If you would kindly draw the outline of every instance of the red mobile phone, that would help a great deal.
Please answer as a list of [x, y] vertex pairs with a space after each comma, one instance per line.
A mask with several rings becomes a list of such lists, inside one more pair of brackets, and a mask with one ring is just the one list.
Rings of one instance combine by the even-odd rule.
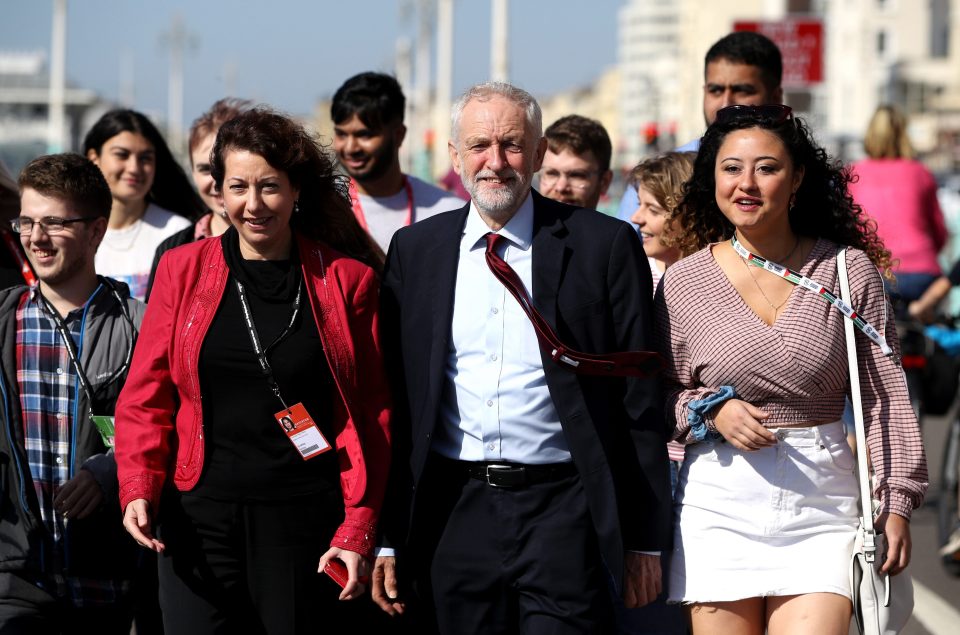
[[349, 578], [349, 575], [346, 567], [342, 561], [338, 559], [331, 559], [325, 566], [324, 571], [328, 576], [342, 588], [346, 586]]

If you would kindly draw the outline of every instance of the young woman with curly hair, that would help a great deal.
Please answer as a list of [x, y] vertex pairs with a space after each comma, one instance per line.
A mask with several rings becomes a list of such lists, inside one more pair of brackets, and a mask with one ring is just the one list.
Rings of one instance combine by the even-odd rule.
[[[666, 361], [667, 410], [674, 410], [676, 439], [687, 445], [675, 502], [675, 542], [669, 584], [670, 600], [687, 604], [694, 633], [795, 633], [848, 633], [851, 611], [848, 564], [857, 525], [858, 494], [854, 459], [840, 419], [849, 390], [843, 314], [820, 294], [789, 280], [817, 283], [839, 297], [837, 257], [845, 245], [853, 308], [885, 337], [872, 338], [857, 330], [859, 366], [869, 452], [875, 474], [874, 496], [880, 500], [876, 523], [889, 542], [882, 570], [898, 575], [910, 560], [909, 515], [921, 504], [927, 485], [927, 470], [919, 430], [898, 361], [895, 329], [888, 311], [880, 271], [889, 269], [889, 257], [872, 225], [848, 194], [849, 172], [832, 163], [786, 106], [734, 106], [722, 109], [704, 137], [685, 196], [673, 221], [674, 240], [688, 256], [667, 269], [655, 303], [658, 335]], [[763, 262], [775, 263], [797, 274], [783, 276]]]

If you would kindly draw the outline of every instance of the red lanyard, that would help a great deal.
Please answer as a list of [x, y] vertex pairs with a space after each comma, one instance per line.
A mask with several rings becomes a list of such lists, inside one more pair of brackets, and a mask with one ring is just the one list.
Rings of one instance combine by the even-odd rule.
[[[349, 184], [349, 193], [353, 211], [358, 222], [365, 231], [369, 230], [359, 197], [359, 192], [355, 180], [351, 178]], [[412, 187], [408, 178], [404, 175], [404, 187], [407, 198], [407, 212], [403, 226], [408, 226], [412, 224], [413, 220], [413, 196]]]
[[0, 231], [8, 249], [11, 254], [20, 266], [21, 273], [27, 285], [34, 288], [38, 285], [38, 281], [29, 263], [24, 256], [22, 252], [10, 233], [6, 231]]

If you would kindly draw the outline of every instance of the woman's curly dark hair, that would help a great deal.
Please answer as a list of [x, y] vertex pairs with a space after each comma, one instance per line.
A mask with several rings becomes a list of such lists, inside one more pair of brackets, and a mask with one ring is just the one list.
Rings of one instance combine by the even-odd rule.
[[849, 168], [838, 162], [831, 161], [824, 149], [816, 145], [808, 128], [800, 118], [791, 118], [778, 122], [768, 116], [747, 112], [723, 122], [714, 122], [702, 137], [692, 176], [684, 187], [684, 197], [672, 220], [674, 243], [688, 256], [712, 243], [730, 239], [735, 229], [720, 210], [716, 200], [715, 166], [719, 150], [726, 136], [732, 131], [753, 128], [764, 129], [776, 135], [784, 144], [794, 164], [804, 169], [804, 176], [795, 198], [795, 206], [787, 213], [791, 228], [797, 235], [826, 238], [836, 243], [862, 249], [885, 276], [890, 277], [891, 256], [878, 236], [876, 225], [854, 201], [847, 188], [852, 178]]
[[299, 189], [298, 204], [300, 211], [291, 217], [290, 224], [293, 230], [313, 239], [322, 241], [343, 253], [381, 271], [384, 260], [384, 253], [365, 230], [360, 226], [353, 213], [350, 201], [347, 180], [336, 172], [333, 159], [304, 127], [290, 118], [265, 107], [257, 107], [241, 114], [223, 124], [218, 131], [211, 155], [211, 173], [218, 187], [222, 188], [225, 175], [225, 159], [229, 150], [243, 150], [260, 156], [272, 167], [285, 173], [293, 186]]

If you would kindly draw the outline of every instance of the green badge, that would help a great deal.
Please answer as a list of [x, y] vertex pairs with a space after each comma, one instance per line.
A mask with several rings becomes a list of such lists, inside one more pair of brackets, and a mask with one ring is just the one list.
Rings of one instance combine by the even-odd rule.
[[98, 430], [105, 445], [109, 448], [114, 447], [114, 439], [115, 433], [114, 420], [114, 416], [91, 415], [92, 420]]

